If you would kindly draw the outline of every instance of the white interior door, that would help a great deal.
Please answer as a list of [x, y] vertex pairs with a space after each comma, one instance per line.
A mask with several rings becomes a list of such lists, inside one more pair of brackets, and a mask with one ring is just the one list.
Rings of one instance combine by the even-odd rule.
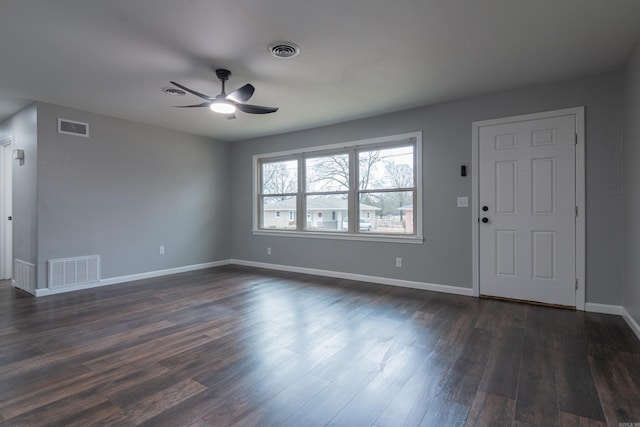
[[0, 279], [10, 279], [12, 276], [12, 262], [13, 257], [12, 250], [12, 153], [10, 140], [0, 147], [0, 244]]
[[479, 279], [479, 291], [481, 295], [494, 296], [576, 307], [576, 115], [569, 115], [500, 123], [480, 127], [478, 131], [478, 189], [479, 243], [478, 247]]

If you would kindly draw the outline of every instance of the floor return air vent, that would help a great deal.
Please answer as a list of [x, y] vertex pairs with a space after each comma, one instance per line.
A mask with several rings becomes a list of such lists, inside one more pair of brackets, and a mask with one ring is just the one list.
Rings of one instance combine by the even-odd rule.
[[48, 286], [51, 288], [57, 288], [99, 282], [100, 278], [100, 255], [91, 255], [71, 258], [53, 259], [48, 261]]

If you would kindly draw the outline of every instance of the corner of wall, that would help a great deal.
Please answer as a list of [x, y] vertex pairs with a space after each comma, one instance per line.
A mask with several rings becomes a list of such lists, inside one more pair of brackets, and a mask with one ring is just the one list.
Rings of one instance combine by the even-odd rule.
[[636, 166], [640, 159], [640, 124], [636, 119], [640, 114], [640, 39], [630, 55], [623, 74], [623, 92], [624, 96], [622, 108], [623, 168], [623, 225], [624, 229], [623, 246], [623, 275], [622, 298], [623, 315], [636, 334], [640, 337], [640, 274], [640, 267], [636, 261], [640, 255], [640, 223], [638, 219], [640, 212], [640, 172], [636, 172]]

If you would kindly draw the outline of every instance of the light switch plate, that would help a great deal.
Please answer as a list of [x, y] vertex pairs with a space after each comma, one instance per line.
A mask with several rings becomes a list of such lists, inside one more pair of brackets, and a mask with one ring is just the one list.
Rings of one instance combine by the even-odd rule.
[[457, 200], [457, 207], [467, 207], [469, 206], [468, 201], [468, 197], [458, 197]]

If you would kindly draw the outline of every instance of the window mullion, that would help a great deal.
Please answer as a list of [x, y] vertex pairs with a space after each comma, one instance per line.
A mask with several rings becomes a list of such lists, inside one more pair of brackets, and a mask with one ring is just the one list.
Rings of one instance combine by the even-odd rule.
[[413, 205], [412, 216], [412, 221], [414, 225], [414, 228], [413, 233], [416, 234], [417, 230], [416, 228], [418, 223], [417, 212], [418, 214], [418, 208], [422, 209], [420, 208], [422, 207], [418, 207], [418, 202], [417, 191], [413, 191], [412, 198], [413, 198], [412, 207]]
[[256, 191], [254, 195], [255, 199], [255, 206], [257, 206], [258, 212], [254, 212], [254, 228], [258, 229], [263, 227], [264, 221], [264, 212], [263, 195], [262, 197], [263, 189], [263, 170], [262, 161], [258, 161], [255, 167], [255, 171], [254, 184], [256, 187]]
[[349, 181], [348, 204], [348, 210], [347, 214], [349, 219], [348, 224], [348, 232], [351, 233], [358, 231], [359, 218], [358, 213], [358, 184], [359, 180], [358, 171], [358, 166], [357, 151], [354, 147], [349, 150]]
[[306, 223], [307, 219], [306, 214], [306, 187], [306, 170], [305, 159], [303, 155], [300, 155], [297, 157], [298, 161], [298, 191], [296, 201], [296, 209], [297, 213], [296, 228], [297, 231], [304, 231], [306, 228]]
[[358, 190], [359, 194], [383, 193], [387, 193], [408, 192], [413, 192], [415, 191], [415, 187], [404, 187], [400, 188], [394, 188], [380, 189], [362, 190]]

